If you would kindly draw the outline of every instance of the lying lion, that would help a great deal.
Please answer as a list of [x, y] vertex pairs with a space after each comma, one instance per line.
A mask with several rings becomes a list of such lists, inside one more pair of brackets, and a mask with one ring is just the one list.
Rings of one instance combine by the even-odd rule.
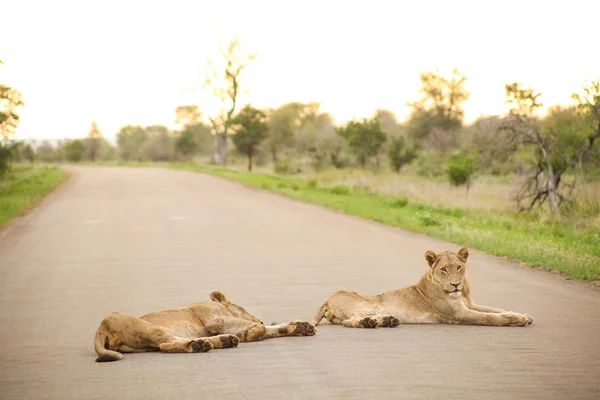
[[471, 298], [470, 285], [465, 273], [469, 250], [463, 247], [458, 253], [447, 251], [437, 254], [431, 251], [426, 251], [425, 256], [430, 268], [416, 285], [371, 296], [358, 294], [354, 292], [339, 291], [329, 297], [319, 310], [312, 323], [316, 327], [324, 316], [331, 324], [341, 324], [345, 326], [358, 328], [395, 327], [402, 323], [407, 324], [432, 324], [436, 323], [501, 326], [525, 326], [533, 323], [533, 318], [529, 315], [475, 304]]
[[236, 347], [240, 341], [245, 342], [257, 341], [268, 338], [291, 336], [314, 336], [317, 328], [307, 322], [296, 321], [285, 324], [266, 326], [258, 319], [250, 314], [243, 308], [233, 303], [222, 292], [216, 291], [210, 294], [211, 301], [198, 303], [185, 307], [151, 313], [138, 317], [134, 317], [117, 313], [111, 313], [103, 319], [95, 335], [94, 344], [98, 362], [122, 360], [122, 353], [157, 351], [176, 353], [190, 353], [205, 352], [215, 349]]

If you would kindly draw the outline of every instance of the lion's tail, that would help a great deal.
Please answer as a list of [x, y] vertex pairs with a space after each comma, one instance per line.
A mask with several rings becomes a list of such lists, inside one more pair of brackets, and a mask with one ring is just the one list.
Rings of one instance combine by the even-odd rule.
[[98, 355], [96, 359], [97, 362], [104, 362], [117, 361], [122, 359], [123, 355], [118, 352], [106, 349], [105, 345], [106, 341], [109, 336], [108, 332], [107, 332], [103, 322], [98, 329], [95, 335], [94, 342], [94, 346], [95, 350]]
[[329, 306], [327, 300], [320, 308], [315, 316], [312, 321], [312, 325], [317, 326], [324, 317], [326, 312], [327, 311]]

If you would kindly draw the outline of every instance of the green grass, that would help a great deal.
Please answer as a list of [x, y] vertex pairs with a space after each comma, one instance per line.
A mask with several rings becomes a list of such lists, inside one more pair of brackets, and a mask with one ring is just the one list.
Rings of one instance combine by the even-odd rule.
[[423, 233], [458, 244], [533, 266], [542, 268], [578, 279], [596, 282], [600, 280], [600, 231], [591, 228], [577, 229], [567, 223], [547, 220], [543, 221], [533, 213], [521, 214], [507, 211], [501, 213], [460, 208], [450, 208], [414, 203], [405, 197], [394, 197], [374, 193], [368, 190], [354, 189], [344, 185], [327, 186], [319, 182], [300, 178], [234, 171], [223, 168], [173, 163], [170, 167], [207, 173], [278, 193], [291, 198], [323, 206], [392, 226]]
[[37, 167], [22, 165], [14, 165], [4, 179], [0, 181], [0, 226], [4, 225], [13, 218], [22, 214], [28, 210], [36, 204], [54, 189], [66, 180], [69, 175], [67, 171], [56, 167]]

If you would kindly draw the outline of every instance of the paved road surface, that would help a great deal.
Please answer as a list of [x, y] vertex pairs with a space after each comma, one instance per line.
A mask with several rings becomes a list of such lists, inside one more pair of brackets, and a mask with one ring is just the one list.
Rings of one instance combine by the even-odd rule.
[[339, 288], [374, 293], [410, 285], [427, 269], [423, 252], [460, 248], [448, 243], [386, 227], [207, 176], [180, 171], [81, 167], [73, 170], [72, 178], [33, 212], [0, 231], [0, 391], [1, 399], [360, 399], [454, 398], [461, 399], [600, 399], [600, 290], [472, 251], [467, 270], [473, 282], [475, 299], [480, 303], [533, 314], [536, 322], [528, 328], [411, 325], [392, 329], [361, 330], [321, 324], [315, 337], [274, 339], [204, 354], [129, 354], [120, 362], [95, 364], [92, 338], [102, 317], [113, 310], [134, 315], [206, 300], [210, 291], [218, 289], [266, 322], [310, 319], [328, 295]]

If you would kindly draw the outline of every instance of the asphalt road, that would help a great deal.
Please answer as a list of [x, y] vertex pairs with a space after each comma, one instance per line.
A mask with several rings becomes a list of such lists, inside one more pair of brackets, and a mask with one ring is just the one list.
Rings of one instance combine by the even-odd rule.
[[73, 168], [73, 177], [33, 211], [0, 231], [0, 395], [2, 399], [105, 399], [401, 399], [600, 399], [600, 290], [472, 250], [467, 268], [478, 303], [532, 314], [536, 322], [527, 328], [429, 325], [411, 325], [390, 329], [360, 330], [322, 323], [314, 337], [272, 339], [203, 354], [126, 354], [122, 361], [96, 364], [92, 338], [103, 316], [112, 311], [136, 315], [206, 300], [211, 290], [219, 290], [267, 323], [311, 318], [329, 294], [341, 288], [370, 294], [411, 285], [428, 269], [422, 254], [426, 251], [458, 250], [459, 246], [394, 229], [201, 174], [159, 169]]

